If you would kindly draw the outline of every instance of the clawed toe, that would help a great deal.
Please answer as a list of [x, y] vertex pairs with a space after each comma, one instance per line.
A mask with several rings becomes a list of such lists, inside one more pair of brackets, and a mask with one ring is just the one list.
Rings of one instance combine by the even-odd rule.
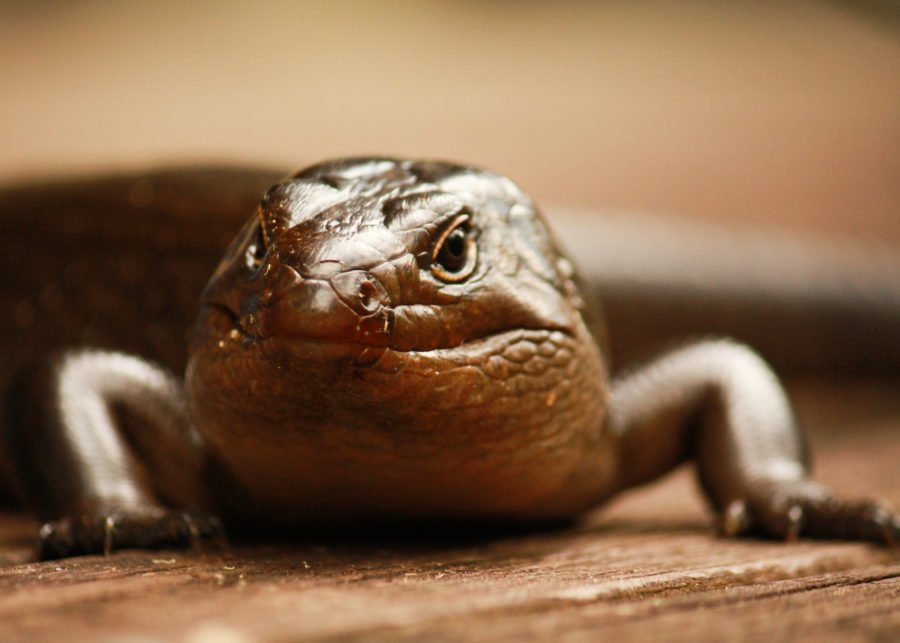
[[747, 534], [759, 535], [793, 541], [801, 537], [871, 541], [890, 546], [896, 546], [900, 541], [900, 517], [881, 504], [870, 501], [848, 501], [836, 497], [822, 487], [811, 483], [801, 483], [791, 487], [765, 490], [746, 499], [735, 500], [728, 504], [721, 513], [719, 519], [720, 531], [723, 535], [732, 537]]
[[180, 514], [181, 519], [186, 527], [187, 533], [189, 534], [190, 544], [194, 549], [201, 549], [207, 544], [212, 544], [219, 548], [225, 547], [226, 541], [224, 528], [220, 519], [216, 516], [206, 514], [192, 513], [185, 512]]
[[155, 509], [132, 513], [119, 512], [98, 516], [86, 515], [66, 518], [46, 523], [40, 529], [38, 541], [38, 556], [42, 561], [80, 555], [102, 553], [108, 555], [117, 550], [132, 548], [158, 548], [190, 546], [198, 550], [206, 546], [223, 547], [225, 542], [224, 530], [220, 521], [217, 517], [195, 512], [179, 512]]
[[736, 537], [749, 531], [752, 524], [747, 502], [744, 500], [735, 500], [729, 504], [720, 516], [720, 532], [723, 536], [730, 537]]

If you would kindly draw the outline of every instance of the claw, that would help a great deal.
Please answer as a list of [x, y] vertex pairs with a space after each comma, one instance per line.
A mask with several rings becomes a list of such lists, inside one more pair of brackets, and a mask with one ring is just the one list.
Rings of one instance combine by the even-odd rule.
[[208, 547], [217, 550], [223, 550], [227, 548], [227, 542], [223, 525], [217, 517], [204, 515], [199, 517], [188, 513], [183, 513], [180, 517], [183, 527], [187, 531], [190, 546], [197, 551], [202, 551]]
[[882, 542], [892, 548], [896, 546], [897, 542], [898, 534], [900, 534], [900, 516], [894, 516], [886, 507], [880, 506], [874, 510], [871, 520], [877, 528], [880, 533]]
[[786, 541], [795, 543], [798, 539], [802, 529], [804, 520], [804, 512], [802, 506], [794, 504], [786, 513], [787, 524], [784, 536]]
[[228, 548], [228, 542], [224, 526], [221, 520], [215, 516], [211, 516], [209, 519], [209, 525], [212, 532], [212, 541], [214, 545], [218, 550], [222, 551]]
[[103, 553], [105, 557], [109, 557], [112, 553], [113, 549], [113, 537], [115, 529], [115, 519], [111, 516], [107, 516], [104, 521], [104, 532]]
[[46, 540], [51, 538], [54, 534], [56, 530], [54, 524], [48, 522], [43, 524], [40, 528], [39, 533], [39, 538], [42, 540]]
[[61, 523], [47, 522], [41, 526], [37, 545], [38, 557], [41, 560], [63, 557], [66, 551], [73, 539], [71, 525], [66, 522]]
[[721, 517], [720, 529], [722, 534], [727, 537], [735, 537], [747, 531], [750, 525], [750, 518], [747, 503], [743, 500], [735, 500], [727, 506]]
[[187, 528], [189, 535], [191, 548], [198, 551], [201, 547], [201, 540], [200, 533], [195, 520], [189, 513], [182, 513], [181, 518]]

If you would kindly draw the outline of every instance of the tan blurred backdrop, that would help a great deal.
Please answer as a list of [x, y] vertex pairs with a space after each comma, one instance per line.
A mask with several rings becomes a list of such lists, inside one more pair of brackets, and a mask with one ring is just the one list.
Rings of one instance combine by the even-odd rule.
[[900, 239], [900, 30], [896, 12], [877, 2], [574, 2], [450, 1], [384, 2], [95, 2], [70, 0], [65, 2], [0, 3], [0, 182], [29, 176], [202, 160], [266, 163], [290, 168], [335, 155], [378, 153], [461, 159], [507, 173], [544, 202], [830, 229]]

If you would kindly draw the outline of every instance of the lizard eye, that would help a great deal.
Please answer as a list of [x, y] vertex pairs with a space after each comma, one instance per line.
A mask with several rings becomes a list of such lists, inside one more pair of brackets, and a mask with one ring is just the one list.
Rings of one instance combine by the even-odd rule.
[[475, 268], [477, 256], [477, 246], [469, 215], [463, 214], [455, 219], [438, 238], [432, 250], [432, 262], [431, 271], [436, 277], [445, 282], [454, 283], [462, 281], [471, 275]]

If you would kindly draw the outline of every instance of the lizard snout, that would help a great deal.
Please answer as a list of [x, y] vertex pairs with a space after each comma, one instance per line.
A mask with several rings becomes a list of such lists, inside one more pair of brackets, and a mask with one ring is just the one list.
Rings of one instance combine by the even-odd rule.
[[273, 337], [293, 338], [312, 341], [361, 344], [366, 346], [381, 347], [388, 345], [393, 321], [388, 294], [378, 280], [364, 270], [342, 272], [326, 278], [304, 277], [291, 267], [281, 266], [270, 274], [261, 290], [255, 306], [251, 304], [245, 311], [242, 325], [255, 335], [262, 338]]

